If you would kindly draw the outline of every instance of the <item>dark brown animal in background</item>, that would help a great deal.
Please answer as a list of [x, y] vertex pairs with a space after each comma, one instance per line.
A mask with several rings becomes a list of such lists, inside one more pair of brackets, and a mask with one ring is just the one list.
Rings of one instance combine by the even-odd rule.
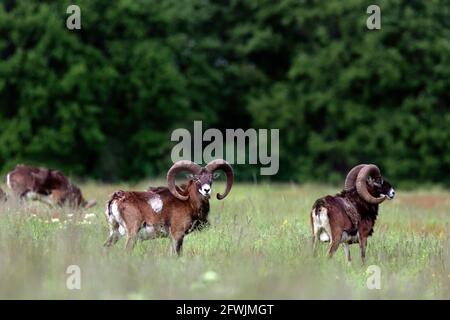
[[7, 200], [7, 196], [5, 192], [0, 188], [0, 202], [6, 201]]
[[359, 243], [362, 263], [365, 264], [365, 254], [367, 242], [367, 238], [373, 233], [373, 228], [378, 214], [379, 204], [386, 199], [392, 200], [395, 195], [395, 191], [391, 184], [382, 178], [379, 168], [372, 164], [362, 164], [353, 168], [347, 175], [345, 182], [344, 190], [334, 196], [328, 196], [318, 199], [313, 206], [311, 213], [311, 220], [313, 235], [313, 254], [316, 255], [317, 245], [317, 241], [329, 242], [328, 255], [331, 258], [341, 242], [344, 246], [344, 250], [347, 261], [351, 261], [349, 248], [349, 244]]
[[[182, 250], [183, 240], [186, 235], [200, 226], [202, 222], [207, 222], [207, 216], [209, 212], [209, 201], [213, 180], [218, 176], [217, 169], [225, 172], [227, 179], [226, 188], [224, 194], [216, 194], [219, 200], [224, 199], [229, 193], [234, 181], [233, 169], [225, 160], [219, 159], [210, 162], [204, 167], [190, 161], [178, 161], [170, 168], [167, 174], [168, 187], [151, 188], [144, 192], [132, 192], [116, 191], [108, 202], [105, 213], [110, 229], [110, 234], [104, 246], [110, 246], [116, 243], [123, 234], [127, 236], [126, 250], [132, 250], [137, 239], [144, 240], [170, 236], [172, 240], [171, 252], [175, 251], [179, 256]], [[180, 187], [175, 185], [176, 174], [182, 171], [187, 171], [193, 174], [186, 183]]]
[[86, 201], [83, 197], [80, 189], [67, 178], [60, 171], [46, 168], [40, 168], [23, 165], [17, 165], [14, 170], [8, 173], [6, 178], [8, 187], [12, 190], [13, 194], [20, 199], [38, 200], [46, 203], [50, 205], [68, 205], [75, 208], [81, 207], [86, 208], [90, 208], [96, 204], [95, 200]]

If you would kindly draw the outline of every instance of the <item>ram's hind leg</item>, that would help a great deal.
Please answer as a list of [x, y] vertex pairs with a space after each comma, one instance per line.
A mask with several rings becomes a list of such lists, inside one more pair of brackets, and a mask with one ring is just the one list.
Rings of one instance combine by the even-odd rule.
[[125, 249], [129, 252], [133, 250], [136, 242], [138, 238], [138, 233], [144, 222], [143, 220], [141, 211], [137, 207], [133, 205], [127, 205], [129, 206], [124, 206], [121, 213], [121, 217], [123, 222], [121, 223], [125, 230], [127, 238]]
[[127, 231], [127, 235], [126, 250], [130, 252], [131, 251], [133, 250], [138, 237], [138, 233], [140, 224], [138, 223], [136, 223], [129, 227]]
[[117, 203], [113, 202], [115, 201], [110, 201], [107, 205], [105, 212], [105, 216], [107, 220], [109, 227], [109, 235], [104, 244], [105, 247], [109, 247], [115, 244], [120, 238], [124, 230], [120, 225], [117, 219], [120, 218], [120, 214], [118, 210]]
[[332, 257], [338, 248], [340, 243], [338, 242], [340, 241], [331, 241], [329, 245], [328, 251], [327, 254], [328, 258], [332, 258]]
[[337, 230], [333, 232], [333, 229], [331, 232], [332, 236], [331, 237], [329, 246], [328, 251], [328, 257], [331, 258], [333, 258], [332, 257], [338, 248], [342, 237], [342, 232], [338, 231]]
[[119, 225], [114, 219], [110, 224], [110, 233], [107, 239], [104, 244], [105, 247], [109, 247], [115, 244], [120, 239], [121, 235], [119, 231]]

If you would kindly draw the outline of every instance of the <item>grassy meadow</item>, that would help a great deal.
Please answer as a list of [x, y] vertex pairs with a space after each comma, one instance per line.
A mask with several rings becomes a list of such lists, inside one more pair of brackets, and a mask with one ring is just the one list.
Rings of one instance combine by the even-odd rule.
[[[28, 203], [22, 207], [11, 201], [0, 205], [0, 299], [450, 299], [450, 257], [449, 250], [450, 194], [440, 189], [409, 192], [398, 190], [396, 199], [382, 203], [373, 236], [369, 240], [366, 266], [361, 268], [358, 245], [351, 246], [353, 262], [347, 266], [341, 246], [332, 260], [325, 259], [326, 244], [320, 244], [318, 259], [311, 256], [311, 232], [309, 212], [314, 201], [318, 196], [337, 193], [337, 187], [325, 186], [277, 184], [235, 184], [229, 196], [224, 201], [211, 200], [210, 219], [212, 226], [204, 231], [192, 233], [185, 238], [183, 257], [177, 258], [168, 255], [169, 239], [158, 239], [138, 243], [132, 255], [124, 251], [125, 240], [121, 239], [114, 248], [106, 249], [101, 247], [108, 234], [104, 213], [104, 204], [111, 193], [118, 189], [144, 190], [148, 185], [149, 181], [136, 185], [104, 185], [92, 183], [81, 185], [86, 198], [95, 198], [98, 202], [97, 206], [81, 214], [65, 209], [51, 208], [39, 203]], [[78, 265], [81, 271], [81, 290], [68, 290], [66, 286], [66, 271], [69, 265]], [[381, 289], [369, 290], [366, 285], [367, 277], [366, 270], [369, 265], [378, 265], [381, 271]], [[223, 184], [214, 184], [213, 192], [223, 191]], [[152, 181], [152, 185], [164, 182]]]

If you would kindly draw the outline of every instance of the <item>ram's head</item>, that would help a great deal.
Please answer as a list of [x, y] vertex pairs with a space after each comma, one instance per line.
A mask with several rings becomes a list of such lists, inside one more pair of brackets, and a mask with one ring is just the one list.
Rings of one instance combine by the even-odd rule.
[[218, 170], [221, 170], [225, 172], [227, 180], [225, 192], [222, 194], [217, 194], [217, 199], [221, 200], [225, 198], [230, 191], [234, 181], [234, 177], [233, 170], [230, 164], [224, 160], [220, 159], [211, 161], [204, 168], [193, 162], [186, 160], [176, 162], [169, 170], [167, 174], [167, 181], [170, 192], [177, 198], [184, 201], [189, 198], [189, 194], [180, 194], [179, 189], [176, 187], [175, 180], [177, 173], [184, 171], [190, 172], [188, 185], [194, 186], [196, 191], [204, 198], [209, 199], [212, 189], [213, 180], [219, 176]]
[[395, 195], [395, 191], [392, 185], [388, 181], [383, 178], [379, 169], [375, 164], [361, 164], [351, 169], [347, 175], [344, 186], [344, 190], [348, 191], [356, 187], [356, 189], [361, 198], [367, 202], [373, 204], [379, 204], [387, 199], [389, 200], [393, 199]]

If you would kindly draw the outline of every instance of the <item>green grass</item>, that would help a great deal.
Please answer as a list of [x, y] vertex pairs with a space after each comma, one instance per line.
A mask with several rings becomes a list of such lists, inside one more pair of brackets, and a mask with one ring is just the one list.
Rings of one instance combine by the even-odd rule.
[[[38, 203], [26, 204], [23, 208], [9, 202], [0, 208], [0, 299], [329, 299], [450, 299], [449, 241], [450, 197], [444, 190], [407, 192], [397, 189], [398, 198], [382, 204], [373, 236], [369, 239], [366, 267], [360, 267], [359, 248], [356, 244], [351, 247], [353, 262], [347, 266], [341, 247], [331, 261], [325, 257], [326, 244], [320, 244], [318, 259], [311, 258], [311, 251], [309, 211], [314, 200], [322, 195], [336, 193], [338, 189], [328, 186], [300, 186], [275, 184], [259, 185], [236, 184], [228, 197], [224, 201], [212, 200], [210, 216], [212, 226], [204, 231], [190, 234], [185, 239], [183, 257], [177, 258], [168, 255], [169, 239], [161, 239], [139, 242], [131, 255], [124, 251], [124, 239], [108, 250], [101, 247], [108, 234], [103, 212], [105, 202], [111, 192], [119, 188], [141, 190], [148, 186], [102, 185], [92, 183], [81, 186], [87, 198], [96, 198], [99, 204], [88, 212], [96, 215], [87, 222], [77, 215], [68, 220], [69, 209], [50, 209]], [[66, 270], [69, 265], [78, 265], [81, 269], [81, 290], [68, 290], [66, 286]], [[370, 264], [381, 267], [381, 290], [368, 290], [366, 268]], [[222, 191], [224, 184], [217, 184], [214, 189]]]

